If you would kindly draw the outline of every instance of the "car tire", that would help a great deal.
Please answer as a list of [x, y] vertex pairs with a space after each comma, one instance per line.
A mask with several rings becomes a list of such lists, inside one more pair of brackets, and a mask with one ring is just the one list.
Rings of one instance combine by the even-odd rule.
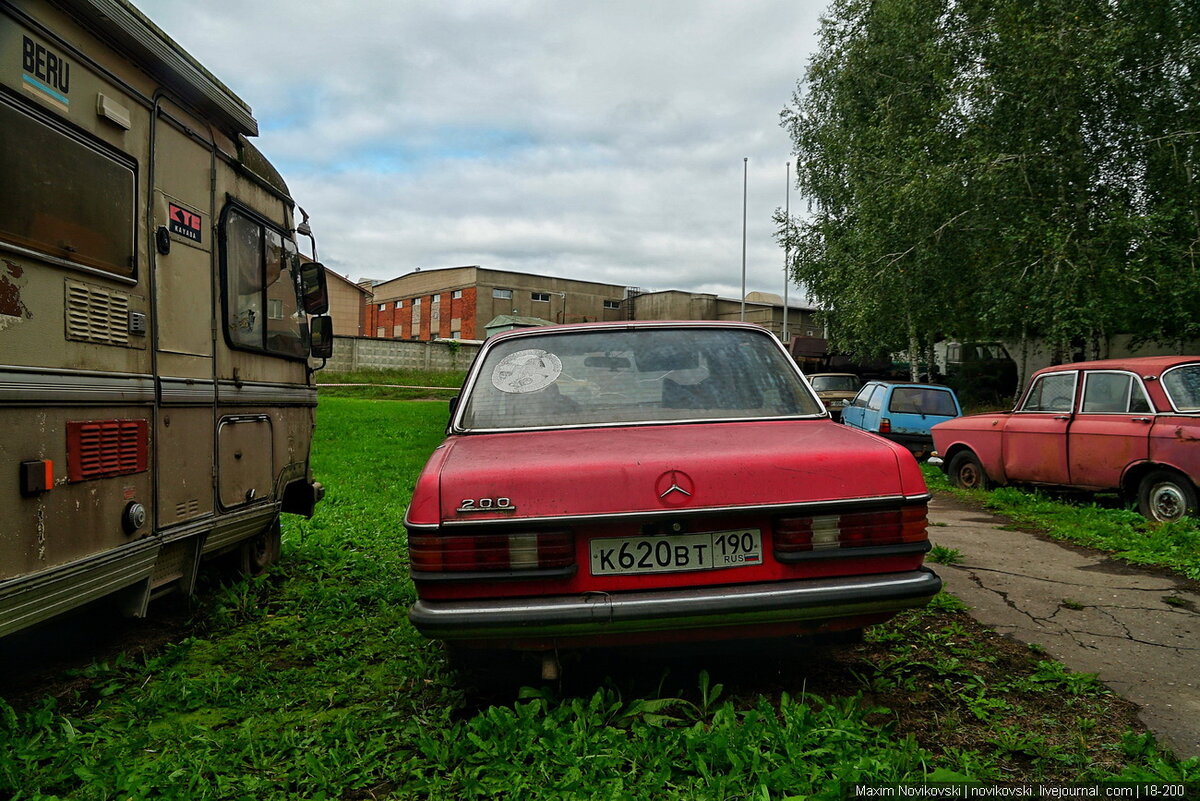
[[991, 489], [994, 483], [988, 476], [977, 456], [971, 450], [958, 451], [950, 461], [947, 473], [952, 484], [957, 487], [965, 489]]
[[243, 575], [250, 576], [261, 574], [278, 560], [281, 553], [281, 524], [277, 518], [272, 525], [256, 536], [243, 542], [238, 553], [240, 558], [239, 572]]
[[1189, 515], [1195, 516], [1197, 512], [1197, 494], [1195, 486], [1185, 477], [1173, 471], [1165, 470], [1156, 470], [1147, 474], [1140, 482], [1138, 492], [1139, 512], [1146, 518], [1159, 522], [1175, 522]]

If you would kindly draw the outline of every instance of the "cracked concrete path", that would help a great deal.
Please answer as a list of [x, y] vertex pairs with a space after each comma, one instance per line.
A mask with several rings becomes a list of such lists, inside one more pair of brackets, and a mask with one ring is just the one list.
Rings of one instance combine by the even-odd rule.
[[1181, 758], [1200, 755], [1200, 590], [1195, 582], [1159, 571], [1127, 565], [1090, 549], [1049, 541], [1030, 533], [1002, 529], [1008, 522], [944, 496], [936, 496], [930, 505], [930, 538], [933, 544], [959, 550], [963, 559], [956, 565], [931, 565], [946, 583], [946, 589], [970, 606], [974, 617], [988, 627], [1026, 643], [1036, 644], [1075, 672], [1095, 673], [1113, 691], [1139, 705], [1144, 724]]

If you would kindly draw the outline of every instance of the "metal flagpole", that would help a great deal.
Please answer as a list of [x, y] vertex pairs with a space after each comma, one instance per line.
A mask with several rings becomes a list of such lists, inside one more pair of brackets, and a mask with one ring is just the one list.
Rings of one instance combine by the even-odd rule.
[[790, 279], [789, 275], [790, 225], [790, 161], [786, 163], [785, 174], [785, 230], [784, 290], [783, 295], [784, 302], [782, 332], [782, 340], [785, 344], [789, 341], [788, 322], [788, 294]]
[[743, 215], [742, 248], [741, 293], [741, 305], [740, 320], [745, 321], [746, 276], [746, 221], [747, 189], [748, 157], [744, 157]]

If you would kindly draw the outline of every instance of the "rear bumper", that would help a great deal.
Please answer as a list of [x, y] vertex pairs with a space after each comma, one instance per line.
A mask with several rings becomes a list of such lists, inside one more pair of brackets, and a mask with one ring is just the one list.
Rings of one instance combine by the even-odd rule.
[[933, 449], [933, 440], [931, 435], [907, 433], [887, 433], [879, 435], [903, 446], [918, 456], [924, 455], [930, 453]]
[[902, 573], [658, 591], [515, 599], [447, 601], [418, 600], [410, 610], [410, 621], [424, 636], [454, 641], [539, 640], [550, 638], [605, 637], [653, 632], [677, 632], [684, 629], [716, 629], [810, 622], [817, 626], [841, 619], [877, 615], [886, 616], [906, 608], [922, 606], [941, 589], [941, 579], [927, 568]]

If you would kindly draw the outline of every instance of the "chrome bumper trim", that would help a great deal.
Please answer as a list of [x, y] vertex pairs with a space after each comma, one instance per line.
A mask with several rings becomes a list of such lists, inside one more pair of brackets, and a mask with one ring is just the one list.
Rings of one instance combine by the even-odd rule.
[[481, 639], [501, 637], [543, 637], [686, 628], [827, 619], [890, 611], [921, 605], [940, 590], [943, 581], [927, 567], [902, 573], [681, 589], [654, 592], [592, 593], [581, 596], [452, 601], [419, 599], [410, 609], [410, 621], [426, 636], [444, 639]]

